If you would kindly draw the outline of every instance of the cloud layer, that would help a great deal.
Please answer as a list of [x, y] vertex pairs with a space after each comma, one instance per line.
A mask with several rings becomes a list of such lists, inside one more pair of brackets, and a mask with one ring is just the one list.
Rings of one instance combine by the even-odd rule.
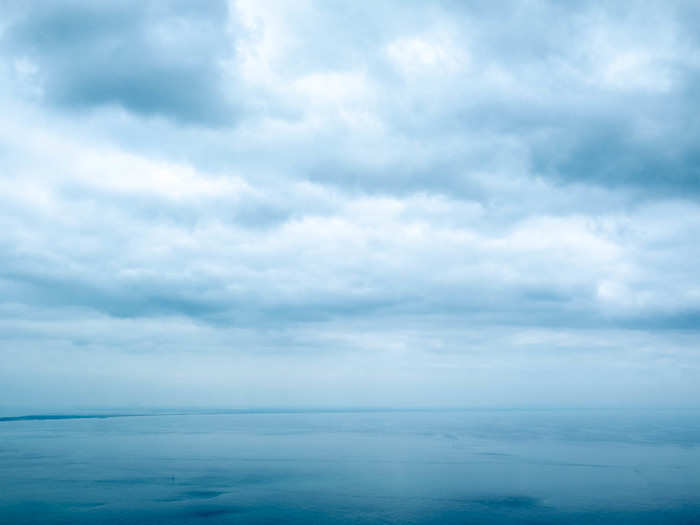
[[297, 2], [239, 2], [124, 2], [117, 6], [90, 2], [4, 3], [0, 31], [0, 255], [0, 389], [6, 404], [323, 404], [412, 405], [696, 403], [700, 317], [699, 166], [700, 42], [694, 29], [700, 12], [691, 2], [586, 3], [522, 2], [367, 3]]

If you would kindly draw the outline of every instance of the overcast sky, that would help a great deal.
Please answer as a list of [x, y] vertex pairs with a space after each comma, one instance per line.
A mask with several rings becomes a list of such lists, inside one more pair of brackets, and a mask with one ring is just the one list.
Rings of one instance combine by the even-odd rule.
[[697, 405], [700, 393], [700, 10], [697, 2], [395, 1], [43, 1], [0, 0], [0, 403], [6, 406], [538, 406]]

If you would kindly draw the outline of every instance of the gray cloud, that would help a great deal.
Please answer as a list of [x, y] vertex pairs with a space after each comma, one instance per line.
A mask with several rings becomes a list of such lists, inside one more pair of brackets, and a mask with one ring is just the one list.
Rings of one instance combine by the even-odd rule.
[[21, 6], [3, 35], [7, 46], [23, 59], [32, 61], [37, 67], [41, 91], [48, 102], [72, 110], [89, 109], [106, 105], [115, 105], [144, 116], [164, 116], [188, 123], [219, 124], [230, 123], [235, 114], [234, 102], [221, 87], [223, 74], [219, 62], [229, 59], [233, 46], [227, 34], [227, 9], [224, 2], [208, 2], [204, 7], [196, 2], [128, 2], [116, 4], [50, 1], [34, 9]]
[[[11, 365], [0, 370], [0, 391], [9, 402], [57, 400], [75, 404], [87, 390], [103, 403], [298, 404], [440, 404], [576, 402], [582, 395], [592, 403], [627, 402], [689, 403], [695, 398], [700, 300], [695, 263], [700, 258], [696, 112], [700, 42], [692, 30], [698, 8], [684, 2], [623, 4], [528, 2], [456, 2], [331, 5], [323, 2], [269, 4], [239, 0], [231, 3], [131, 2], [115, 5], [57, 1], [35, 6], [9, 3], [0, 33], [0, 291], [0, 354]], [[31, 372], [41, 377], [46, 393], [30, 391], [25, 383]]]

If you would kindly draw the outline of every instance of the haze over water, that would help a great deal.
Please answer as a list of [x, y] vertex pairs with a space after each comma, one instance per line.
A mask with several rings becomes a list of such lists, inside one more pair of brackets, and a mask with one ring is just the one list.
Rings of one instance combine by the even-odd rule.
[[0, 422], [0, 516], [5, 524], [116, 523], [246, 524], [251, 523], [432, 523], [436, 524], [495, 523], [561, 524], [568, 523], [633, 524], [692, 524], [700, 521], [700, 419], [697, 411], [522, 410], [380, 411], [184, 413], [101, 418], [13, 420]]

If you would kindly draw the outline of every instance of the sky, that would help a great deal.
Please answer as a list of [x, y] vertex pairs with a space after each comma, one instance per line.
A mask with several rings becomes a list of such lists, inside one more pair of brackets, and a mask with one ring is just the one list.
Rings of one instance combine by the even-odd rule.
[[694, 1], [549, 2], [544, 0], [462, 1], [188, 1], [0, 1], [0, 405], [56, 408], [70, 406], [160, 407], [365, 406], [421, 407], [698, 406], [700, 394], [700, 6]]

